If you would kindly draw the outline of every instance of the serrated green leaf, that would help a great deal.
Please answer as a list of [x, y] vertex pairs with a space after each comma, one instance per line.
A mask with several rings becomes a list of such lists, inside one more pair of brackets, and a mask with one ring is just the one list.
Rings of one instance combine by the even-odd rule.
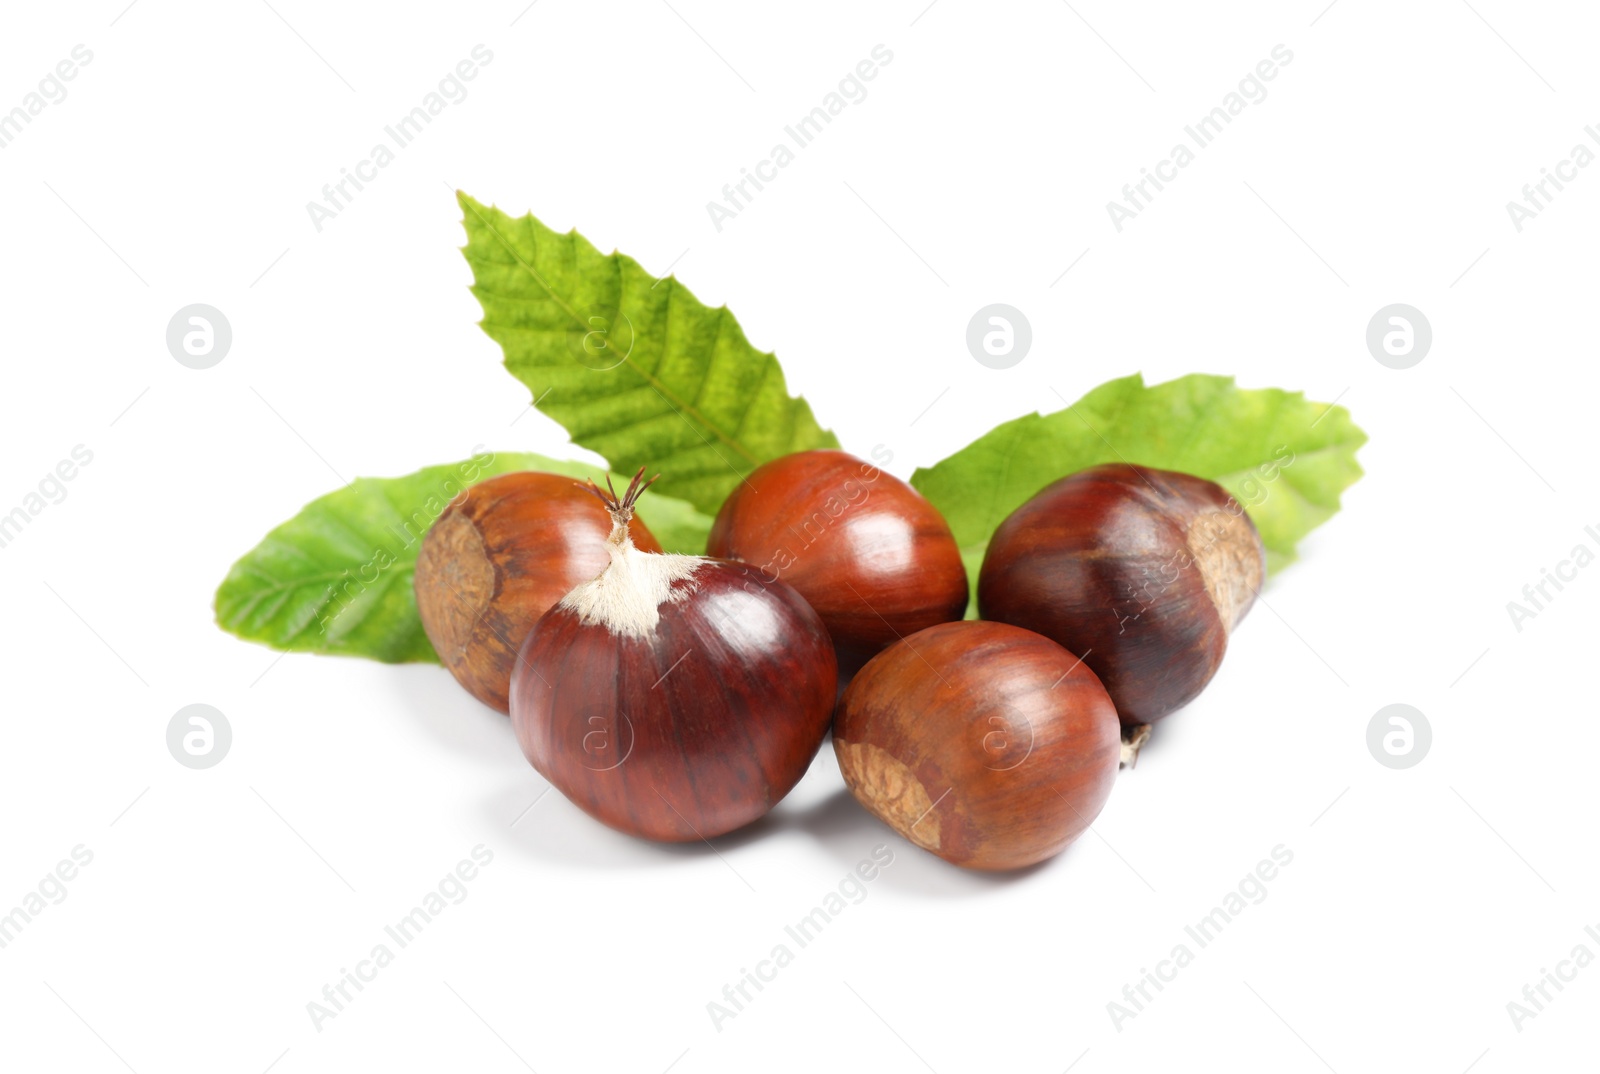
[[[308, 504], [298, 515], [276, 528], [234, 565], [216, 593], [215, 608], [218, 625], [240, 637], [282, 650], [362, 656], [386, 662], [438, 662], [418, 618], [412, 578], [423, 535], [453, 497], [470, 485], [508, 472], [537, 470], [603, 480], [606, 472], [587, 464], [527, 454], [482, 454], [466, 462], [430, 467], [399, 478], [361, 478]], [[639, 515], [667, 551], [703, 553], [711, 521], [687, 503], [651, 492], [640, 502]]]
[[642, 466], [663, 474], [661, 488], [712, 516], [742, 477], [764, 462], [795, 451], [839, 446], [834, 434], [819, 427], [806, 401], [789, 395], [777, 358], [752, 346], [727, 308], [708, 309], [673, 277], [659, 278], [619, 252], [604, 256], [575, 230], [559, 235], [528, 214], [516, 219], [458, 192], [469, 243], [462, 249], [474, 273], [473, 292], [485, 310], [481, 328], [503, 348], [507, 369], [532, 390], [535, 405], [566, 428], [574, 442], [599, 453], [617, 472], [631, 472]]
[[[1195, 374], [1150, 387], [1139, 374], [1102, 384], [1071, 406], [1047, 415], [1035, 413], [1001, 425], [938, 464], [916, 471], [910, 482], [946, 515], [974, 581], [990, 538], [1001, 521], [1050, 482], [1096, 464], [1121, 461], [1193, 474], [1218, 482], [1245, 505], [1267, 548], [1269, 570], [1277, 570], [1295, 559], [1297, 542], [1340, 509], [1340, 493], [1363, 474], [1354, 453], [1367, 439], [1344, 408], [1307, 401], [1301, 393], [1275, 389], [1241, 390], [1230, 377]], [[1283, 451], [1292, 452], [1292, 463], [1282, 464]]]

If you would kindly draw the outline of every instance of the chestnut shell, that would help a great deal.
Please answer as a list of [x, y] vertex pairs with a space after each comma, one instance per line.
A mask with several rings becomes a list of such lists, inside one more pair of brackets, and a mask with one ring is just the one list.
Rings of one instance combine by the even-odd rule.
[[1094, 467], [1050, 484], [1011, 514], [994, 532], [979, 575], [978, 596], [981, 616], [1039, 632], [1081, 656], [1102, 680], [1125, 725], [1147, 724], [1192, 701], [1214, 676], [1224, 655], [1230, 633], [1252, 605], [1265, 572], [1265, 552], [1253, 523], [1221, 485], [1190, 475], [1118, 463]]
[[704, 560], [691, 580], [673, 583], [676, 599], [658, 606], [659, 622], [647, 637], [620, 636], [601, 622], [584, 623], [575, 609], [563, 604], [551, 609], [528, 634], [512, 678], [512, 724], [525, 756], [542, 775], [587, 813], [615, 829], [655, 840], [677, 842], [712, 838], [748, 824], [767, 813], [802, 778], [826, 734], [837, 690], [835, 660], [828, 634], [816, 614], [794, 588], [764, 579], [743, 564]]
[[[605, 543], [613, 524], [605, 507], [569, 476], [531, 471], [501, 475], [471, 487], [448, 506], [429, 530], [420, 549], [413, 582], [422, 626], [444, 665], [468, 692], [501, 713], [508, 712], [511, 671], [519, 645], [540, 616], [574, 587], [595, 577], [610, 562]], [[660, 546], [641, 521], [635, 519], [628, 524], [631, 539], [640, 550], [660, 552]]]
[[821, 617], [836, 645], [842, 677], [855, 673], [863, 663], [900, 638], [937, 623], [961, 619], [968, 603], [968, 581], [957, 543], [941, 513], [908, 484], [857, 457], [836, 450], [814, 450], [787, 455], [758, 467], [727, 498], [714, 521], [707, 548], [709, 555], [740, 560], [758, 567], [766, 577], [781, 578], [801, 593]]
[[1118, 767], [1121, 745], [1117, 713], [1097, 677], [1076, 657], [1052, 641], [1030, 631], [1000, 623], [971, 621], [937, 625], [900, 641], [869, 662], [843, 693], [834, 723], [834, 747], [847, 785], [864, 806], [910, 841], [955, 864], [974, 869], [1001, 870], [1027, 866], [1057, 854], [1089, 827], [1109, 797]]

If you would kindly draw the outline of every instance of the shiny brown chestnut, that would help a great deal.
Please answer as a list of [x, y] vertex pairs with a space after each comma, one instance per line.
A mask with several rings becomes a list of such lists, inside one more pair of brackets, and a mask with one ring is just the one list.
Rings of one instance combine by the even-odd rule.
[[1241, 506], [1219, 484], [1189, 475], [1119, 463], [1097, 466], [1050, 484], [1010, 515], [992, 537], [980, 572], [978, 595], [981, 616], [1035, 630], [1080, 655], [1102, 681], [1129, 729], [1160, 719], [1193, 700], [1217, 672], [1231, 632], [1253, 604], [1265, 573], [1265, 551], [1255, 527]]
[[980, 870], [1006, 870], [1033, 864], [1057, 854], [1087, 829], [1108, 799], [1118, 768], [1120, 745], [1117, 713], [1099, 680], [1076, 656], [1039, 634], [1002, 623], [967, 621], [936, 625], [900, 641], [869, 662], [844, 692], [834, 722], [834, 747], [847, 785], [864, 806], [911, 842], [957, 865]]
[[613, 518], [605, 570], [561, 599], [529, 631], [512, 674], [510, 717], [523, 753], [540, 773], [580, 808], [615, 829], [659, 841], [695, 841], [727, 833], [764, 815], [800, 781], [826, 734], [837, 689], [834, 650], [820, 618], [794, 589], [743, 564], [695, 556], [648, 553], [634, 546], [627, 526], [642, 486], [642, 470], [622, 498], [596, 490]]
[[814, 450], [787, 455], [758, 467], [732, 492], [717, 514], [708, 542], [709, 555], [741, 560], [793, 586], [820, 615], [835, 643], [843, 678], [897, 639], [937, 623], [961, 619], [968, 603], [968, 581], [956, 542], [940, 512], [905, 482], [854, 456], [835, 450]]
[[[460, 684], [483, 703], [508, 713], [511, 669], [519, 646], [538, 618], [574, 587], [593, 578], [609, 561], [606, 542], [613, 524], [606, 510], [569, 476], [532, 471], [507, 474], [476, 484], [449, 505], [426, 534], [418, 558], [413, 583], [422, 626], [440, 658]], [[650, 552], [661, 549], [644, 524], [635, 518], [629, 528], [635, 545]]]

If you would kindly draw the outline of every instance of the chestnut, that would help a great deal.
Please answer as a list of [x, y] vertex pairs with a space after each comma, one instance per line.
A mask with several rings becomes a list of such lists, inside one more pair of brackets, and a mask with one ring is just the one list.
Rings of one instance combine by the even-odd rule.
[[864, 806], [908, 840], [956, 865], [983, 870], [1015, 869], [1056, 855], [1087, 829], [1108, 799], [1118, 767], [1120, 745], [1117, 713], [1100, 681], [1076, 656], [1039, 634], [1003, 623], [967, 621], [934, 625], [895, 644], [869, 662], [843, 693], [833, 724], [834, 747], [846, 784]]
[[[609, 561], [605, 543], [613, 525], [607, 511], [569, 476], [531, 471], [506, 474], [472, 486], [446, 508], [425, 536], [418, 557], [413, 582], [421, 624], [442, 662], [466, 690], [492, 708], [508, 713], [511, 669], [519, 645], [538, 618], [575, 586], [594, 577]], [[636, 546], [651, 552], [661, 548], [641, 521], [632, 520], [629, 531]]]
[[940, 512], [905, 482], [854, 456], [835, 450], [812, 450], [788, 455], [759, 466], [729, 495], [716, 516], [707, 545], [709, 555], [741, 560], [757, 567], [765, 577], [787, 581], [816, 609], [834, 641], [843, 678], [894, 641], [931, 625], [962, 618], [968, 603], [968, 581], [957, 543]]
[[768, 812], [803, 776], [826, 734], [837, 690], [834, 650], [819, 616], [794, 589], [743, 564], [702, 557], [645, 552], [634, 545], [628, 525], [642, 485], [642, 470], [622, 497], [593, 488], [614, 520], [605, 548], [610, 562], [595, 578], [573, 589], [537, 621], [524, 642], [511, 678], [511, 718], [518, 741], [531, 764], [569, 799], [600, 821], [624, 832], [662, 841], [705, 840], [748, 824]]
[[1194, 476], [1120, 463], [1097, 466], [1050, 484], [1006, 518], [992, 537], [979, 574], [978, 597], [981, 616], [1036, 631], [1080, 655], [1101, 679], [1131, 733], [1192, 701], [1217, 672], [1231, 632], [1254, 603], [1265, 573], [1265, 551], [1257, 530], [1243, 509], [1220, 485]]

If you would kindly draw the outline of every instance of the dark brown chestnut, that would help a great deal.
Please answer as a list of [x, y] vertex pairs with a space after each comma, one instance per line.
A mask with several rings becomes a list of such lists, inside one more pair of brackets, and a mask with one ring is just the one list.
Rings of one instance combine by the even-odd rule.
[[1087, 829], [1108, 799], [1117, 770], [1120, 747], [1117, 713], [1099, 680], [1078, 658], [1042, 635], [1001, 623], [970, 621], [939, 624], [899, 641], [868, 663], [844, 692], [834, 722], [834, 747], [847, 785], [866, 808], [913, 843], [957, 865], [980, 870], [1005, 870], [1029, 865], [1057, 854]]
[[958, 547], [941, 513], [906, 483], [867, 462], [840, 451], [816, 450], [787, 455], [758, 467], [733, 492], [718, 511], [708, 542], [709, 555], [745, 561], [771, 579], [782, 579], [799, 591], [820, 615], [836, 645], [842, 676], [847, 676], [895, 640], [932, 625], [962, 618], [968, 602], [968, 582]]
[[[578, 584], [592, 579], [609, 561], [606, 542], [613, 526], [606, 509], [569, 476], [531, 471], [501, 475], [471, 487], [447, 507], [427, 533], [419, 553], [413, 582], [422, 626], [443, 663], [463, 687], [487, 705], [508, 713], [511, 670], [519, 645], [541, 615]], [[661, 546], [637, 518], [629, 526], [634, 545], [658, 553]]]
[[1241, 506], [1219, 484], [1189, 475], [1119, 463], [1097, 466], [1052, 483], [1012, 513], [992, 536], [980, 573], [978, 593], [981, 616], [1039, 632], [1081, 656], [1105, 684], [1125, 726], [1150, 724], [1193, 700], [1217, 672], [1231, 632], [1253, 604], [1265, 573], [1265, 552], [1257, 530]]
[[605, 570], [561, 599], [528, 633], [512, 675], [510, 717], [524, 755], [547, 780], [592, 817], [625, 832], [665, 842], [708, 839], [752, 822], [770, 810], [801, 779], [826, 734], [837, 689], [833, 647], [819, 617], [794, 589], [743, 564], [695, 556], [648, 553], [633, 546], [627, 525], [642, 487], [642, 469], [624, 497], [598, 492], [613, 517]]

